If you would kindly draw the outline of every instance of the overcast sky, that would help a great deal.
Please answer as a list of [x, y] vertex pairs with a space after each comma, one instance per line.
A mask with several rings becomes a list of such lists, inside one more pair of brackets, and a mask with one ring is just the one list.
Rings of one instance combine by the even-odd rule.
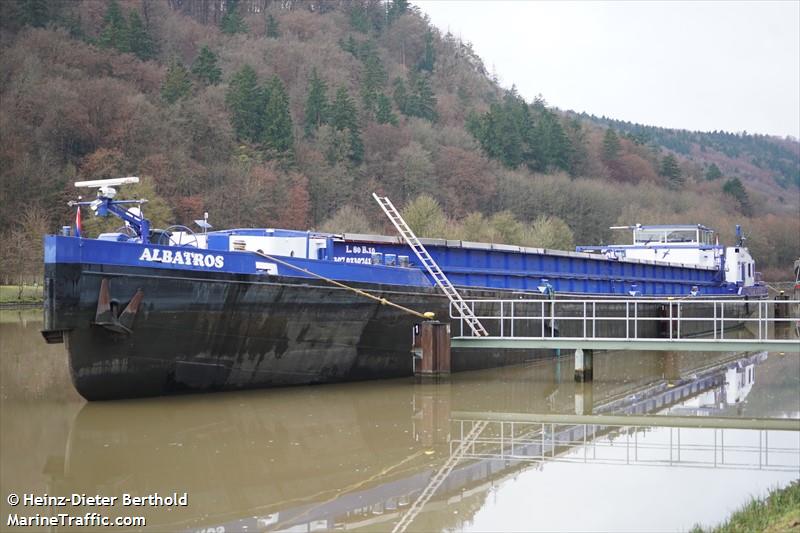
[[495, 72], [506, 89], [515, 83], [520, 94], [529, 101], [540, 92], [551, 106], [659, 126], [707, 131], [718, 130], [800, 137], [800, 1], [758, 2], [601, 2], [487, 1], [421, 0], [414, 2], [443, 33], [449, 31], [472, 44], [490, 72]]

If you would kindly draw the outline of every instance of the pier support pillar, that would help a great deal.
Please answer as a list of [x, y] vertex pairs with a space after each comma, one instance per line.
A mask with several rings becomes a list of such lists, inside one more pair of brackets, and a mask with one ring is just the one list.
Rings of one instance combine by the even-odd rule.
[[590, 381], [576, 384], [575, 389], [574, 401], [575, 403], [575, 415], [589, 415], [593, 414], [593, 383]]
[[674, 383], [681, 379], [680, 362], [680, 355], [676, 352], [664, 352], [662, 355], [663, 377], [667, 380], [668, 383]]
[[450, 325], [437, 321], [427, 321], [422, 323], [420, 332], [422, 357], [415, 366], [415, 375], [424, 378], [439, 378], [449, 376], [451, 368], [450, 333]]
[[[780, 303], [776, 302], [774, 305], [774, 318], [789, 318], [789, 303]], [[779, 294], [776, 296], [776, 300], [788, 300], [789, 298], [782, 289]]]
[[589, 382], [593, 380], [593, 350], [589, 349], [584, 350], [584, 349], [579, 348], [575, 350], [575, 382]]

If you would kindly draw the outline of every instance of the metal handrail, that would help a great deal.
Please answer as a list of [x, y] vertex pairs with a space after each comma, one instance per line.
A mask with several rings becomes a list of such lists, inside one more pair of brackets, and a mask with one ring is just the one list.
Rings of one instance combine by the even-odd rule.
[[[710, 338], [714, 340], [738, 340], [725, 338], [725, 329], [752, 322], [757, 325], [756, 337], [742, 340], [770, 341], [770, 326], [800, 322], [800, 300], [747, 300], [675, 299], [637, 298], [633, 299], [571, 299], [567, 300], [523, 299], [484, 299], [464, 300], [473, 310], [474, 316], [486, 324], [499, 323], [498, 333], [490, 336], [505, 338], [516, 338], [520, 322], [538, 321], [541, 326], [541, 335], [526, 336], [526, 338], [544, 339], [557, 337], [556, 323], [580, 323], [579, 329], [583, 335], [571, 339], [590, 339], [609, 338], [633, 340], [686, 340], [686, 326], [691, 323], [710, 323]], [[597, 321], [604, 322], [626, 322], [624, 335], [597, 337]], [[667, 326], [666, 337], [649, 337], [640, 335], [640, 323], [665, 322]], [[666, 306], [666, 316], [642, 316], [641, 311], [644, 306]], [[770, 316], [770, 310], [777, 304], [783, 306], [791, 316], [781, 317]], [[726, 309], [736, 306], [745, 307], [749, 316], [726, 315]], [[708, 307], [708, 316], [687, 316], [687, 310]], [[604, 307], [614, 309], [618, 316], [598, 316], [598, 307], [602, 312]], [[450, 316], [451, 320], [463, 320], [450, 306]], [[465, 332], [463, 326], [459, 330], [463, 338]]]
[[[744, 430], [749, 437], [758, 436], [751, 443], [730, 445], [725, 443], [725, 429], [711, 428], [711, 439], [681, 443], [681, 433], [692, 435], [696, 439], [698, 435], [706, 435], [710, 429], [700, 428], [662, 427], [668, 431], [668, 438], [650, 433], [655, 426], [617, 423], [573, 424], [532, 423], [484, 419], [480, 421], [487, 425], [485, 434], [478, 438], [472, 438], [463, 457], [470, 459], [492, 459], [510, 461], [559, 462], [625, 465], [674, 466], [700, 468], [729, 468], [797, 472], [799, 447], [770, 444], [770, 435], [779, 435], [781, 430]], [[455, 436], [450, 442], [451, 450], [454, 446], [461, 450], [465, 441]], [[454, 424], [478, 423], [477, 420], [451, 419]], [[738, 460], [725, 459], [726, 452], [733, 453]], [[740, 438], [741, 430], [734, 430]], [[582, 449], [585, 453], [575, 453]], [[625, 441], [612, 441], [621, 438]]]

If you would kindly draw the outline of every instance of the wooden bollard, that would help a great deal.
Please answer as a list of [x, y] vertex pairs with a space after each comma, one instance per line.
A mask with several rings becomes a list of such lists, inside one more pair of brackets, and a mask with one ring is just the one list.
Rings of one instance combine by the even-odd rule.
[[449, 324], [436, 321], [426, 321], [421, 324], [421, 335], [422, 357], [415, 369], [415, 375], [423, 377], [440, 377], [449, 375], [451, 367], [450, 338], [450, 328]]
[[575, 381], [580, 382], [587, 382], [593, 380], [593, 350], [589, 349], [584, 350], [584, 349], [579, 348], [575, 350]]

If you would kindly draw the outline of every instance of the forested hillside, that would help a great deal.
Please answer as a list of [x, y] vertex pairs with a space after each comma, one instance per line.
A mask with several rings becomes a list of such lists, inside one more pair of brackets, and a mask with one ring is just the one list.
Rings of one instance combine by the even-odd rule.
[[[800, 156], [800, 144], [796, 140], [779, 138], [745, 132], [733, 133], [723, 131], [703, 132], [669, 129], [615, 120], [604, 117], [600, 118], [580, 114], [581, 118], [622, 132], [636, 143], [649, 145], [655, 148], [662, 147], [681, 155], [688, 160], [695, 160], [708, 167], [713, 164], [733, 175], [746, 175], [753, 183], [754, 189], [761, 185], [779, 196], [781, 192], [770, 186], [776, 185], [780, 188], [788, 191], [792, 185], [796, 187], [800, 186], [800, 166], [797, 161]], [[721, 178], [721, 173], [713, 172], [706, 177], [713, 179]]]
[[[408, 220], [424, 235], [568, 248], [614, 239], [607, 226], [624, 223], [700, 222], [719, 229], [729, 243], [736, 223], [743, 224], [761, 269], [774, 279], [790, 276], [790, 261], [800, 255], [800, 146], [797, 141], [748, 134], [682, 132], [578, 115], [550, 107], [542, 97], [530, 102], [494, 83], [470, 45], [438, 30], [407, 0], [314, 1], [304, 0], [158, 0], [94, 1], [7, 0], [0, 3], [0, 132], [0, 233], [2, 269], [6, 276], [36, 272], [41, 258], [40, 236], [72, 220], [66, 201], [82, 193], [71, 186], [74, 180], [139, 175], [144, 183], [124, 193], [151, 199], [144, 212], [160, 226], [189, 223], [207, 210], [215, 227], [270, 226], [337, 231], [390, 231], [370, 192], [383, 192], [406, 209]], [[97, 221], [88, 222], [90, 233], [101, 229]]]

